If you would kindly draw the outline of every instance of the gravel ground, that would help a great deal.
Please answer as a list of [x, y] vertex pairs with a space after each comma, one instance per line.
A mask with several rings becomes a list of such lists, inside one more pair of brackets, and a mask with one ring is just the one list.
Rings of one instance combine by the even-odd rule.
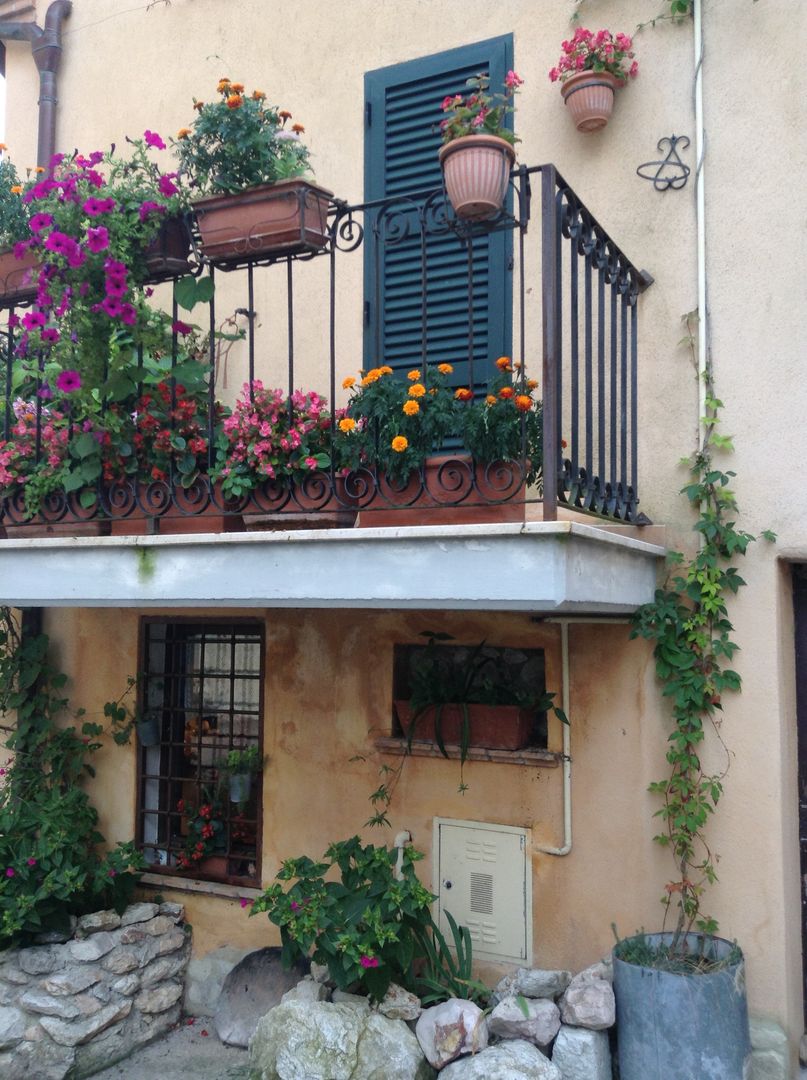
[[248, 1080], [248, 1051], [223, 1045], [217, 1037], [211, 1021], [199, 1017], [192, 1025], [183, 1020], [175, 1030], [124, 1060], [95, 1075], [93, 1080]]

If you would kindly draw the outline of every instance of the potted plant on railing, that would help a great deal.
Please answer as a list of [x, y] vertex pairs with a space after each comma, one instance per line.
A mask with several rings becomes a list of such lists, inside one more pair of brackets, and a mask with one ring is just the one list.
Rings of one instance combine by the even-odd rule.
[[227, 841], [227, 828], [217, 790], [202, 787], [198, 807], [181, 798], [176, 805], [177, 812], [182, 818], [184, 825], [182, 848], [177, 856], [178, 870], [192, 870], [225, 877], [229, 868], [226, 855]]
[[300, 137], [304, 130], [301, 124], [286, 125], [292, 118], [288, 111], [266, 104], [266, 95], [258, 89], [247, 95], [242, 84], [221, 78], [217, 87], [218, 100], [206, 103], [194, 99], [195, 118], [191, 126], [181, 129], [173, 143], [179, 159], [181, 171], [198, 194], [194, 204], [203, 252], [211, 260], [229, 260], [322, 248], [327, 240], [327, 210], [332, 193], [304, 179], [309, 170], [309, 153]]
[[234, 749], [229, 752], [220, 771], [228, 777], [229, 796], [232, 803], [245, 804], [250, 798], [252, 786], [252, 779], [262, 771], [264, 759], [257, 746], [250, 746], [243, 749]]
[[482, 220], [494, 216], [501, 210], [507, 189], [509, 175], [515, 160], [514, 144], [518, 141], [507, 125], [507, 117], [514, 111], [511, 103], [523, 81], [514, 71], [508, 71], [504, 81], [504, 93], [488, 94], [490, 81], [486, 72], [465, 80], [470, 92], [466, 95], [447, 96], [441, 105], [445, 116], [440, 125], [443, 141], [439, 154], [447, 195], [458, 217], [471, 220]]
[[[30, 213], [27, 205], [23, 200], [24, 187], [12, 162], [4, 153], [0, 160], [0, 299], [5, 303], [28, 299], [36, 293], [33, 272], [38, 260], [27, 250], [26, 243], [30, 237], [29, 219]], [[0, 144], [4, 151], [6, 146]]]
[[613, 34], [605, 29], [594, 32], [578, 26], [572, 38], [562, 43], [562, 54], [557, 65], [549, 71], [550, 81], [560, 81], [562, 97], [578, 130], [587, 133], [599, 130], [607, 124], [613, 110], [615, 91], [625, 86], [630, 78], [635, 78], [638, 73], [638, 63], [634, 58], [631, 37], [622, 33]]

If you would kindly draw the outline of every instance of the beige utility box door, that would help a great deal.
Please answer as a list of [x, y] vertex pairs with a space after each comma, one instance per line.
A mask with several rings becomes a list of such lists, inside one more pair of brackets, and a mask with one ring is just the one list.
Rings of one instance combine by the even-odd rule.
[[531, 926], [531, 877], [527, 855], [530, 848], [528, 829], [476, 822], [435, 819], [433, 891], [438, 894], [436, 919], [449, 944], [452, 938], [444, 912], [448, 911], [458, 923], [470, 929], [474, 958], [526, 962], [532, 955]]

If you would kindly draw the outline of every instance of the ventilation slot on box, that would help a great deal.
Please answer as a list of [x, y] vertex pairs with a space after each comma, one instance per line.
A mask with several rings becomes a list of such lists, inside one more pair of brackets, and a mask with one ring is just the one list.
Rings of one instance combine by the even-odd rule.
[[470, 909], [475, 913], [491, 915], [493, 911], [493, 879], [492, 875], [472, 872], [470, 876]]

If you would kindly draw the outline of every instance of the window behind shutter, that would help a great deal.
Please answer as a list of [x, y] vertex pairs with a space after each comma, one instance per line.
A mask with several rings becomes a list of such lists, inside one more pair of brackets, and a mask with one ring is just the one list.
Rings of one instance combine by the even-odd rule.
[[[441, 175], [437, 154], [441, 141], [438, 125], [443, 116], [441, 104], [446, 95], [466, 92], [465, 80], [482, 71], [488, 71], [493, 89], [501, 87], [507, 70], [512, 67], [512, 39], [509, 35], [367, 73], [366, 78], [365, 200], [389, 198], [424, 189], [440, 188]], [[473, 301], [469, 306], [467, 250], [454, 234], [430, 235], [427, 230], [425, 290], [426, 300], [425, 334], [427, 362], [452, 362], [457, 385], [468, 385], [469, 315], [473, 322], [474, 383], [483, 388], [496, 357], [510, 353], [512, 292], [510, 269], [513, 235], [508, 231], [480, 236], [473, 241]], [[424, 336], [422, 251], [417, 212], [409, 203], [396, 203], [381, 222], [379, 236], [375, 235], [368, 216], [365, 243], [365, 367], [385, 363], [402, 372], [421, 363]], [[394, 240], [394, 230], [405, 223], [410, 233], [404, 240]]]

